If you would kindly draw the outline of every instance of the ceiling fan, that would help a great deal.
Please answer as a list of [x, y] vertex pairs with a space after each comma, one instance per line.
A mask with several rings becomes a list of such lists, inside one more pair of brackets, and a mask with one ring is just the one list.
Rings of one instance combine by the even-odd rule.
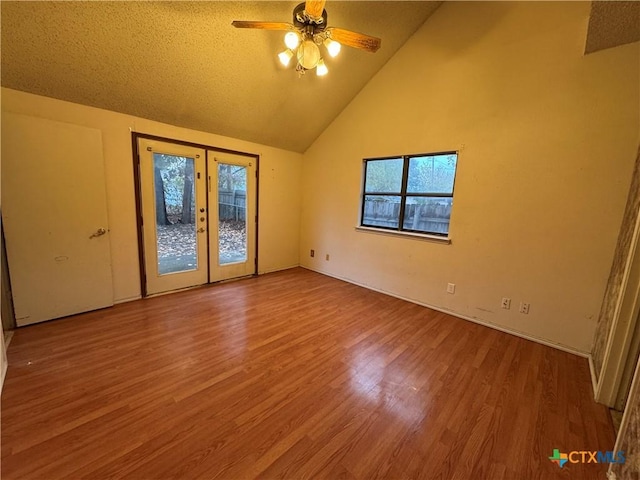
[[245, 21], [233, 21], [232, 25], [237, 28], [245, 28], [287, 31], [285, 38], [286, 50], [277, 55], [284, 66], [288, 66], [295, 53], [297, 60], [296, 70], [301, 76], [308, 70], [315, 68], [317, 75], [322, 76], [329, 72], [320, 53], [320, 45], [324, 44], [330, 56], [335, 57], [340, 52], [341, 44], [373, 53], [380, 49], [381, 39], [371, 36], [339, 28], [327, 26], [327, 13], [324, 7], [327, 0], [306, 0], [295, 7], [293, 11], [293, 23], [279, 22]]

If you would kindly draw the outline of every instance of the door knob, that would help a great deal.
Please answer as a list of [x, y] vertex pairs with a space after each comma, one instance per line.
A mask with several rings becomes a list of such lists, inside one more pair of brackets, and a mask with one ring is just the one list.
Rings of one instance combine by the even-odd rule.
[[100, 228], [90, 236], [89, 239], [92, 239], [103, 235], [107, 233], [107, 230], [103, 228]]

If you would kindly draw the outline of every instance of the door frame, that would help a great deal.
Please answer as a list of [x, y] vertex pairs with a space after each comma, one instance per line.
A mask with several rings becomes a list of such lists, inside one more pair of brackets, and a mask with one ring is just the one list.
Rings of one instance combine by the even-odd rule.
[[139, 139], [144, 139], [203, 149], [207, 151], [231, 154], [254, 159], [256, 163], [256, 211], [255, 260], [255, 266], [253, 275], [258, 275], [259, 237], [259, 177], [260, 155], [251, 153], [234, 150], [160, 136], [138, 132], [131, 132], [134, 187], [135, 195], [136, 215], [138, 247], [138, 264], [139, 264], [141, 295], [144, 298], [149, 296], [147, 290], [143, 228], [142, 209], [142, 199], [140, 163]]
[[[621, 388], [628, 386], [623, 384], [624, 371], [630, 368], [634, 369], [637, 359], [629, 357], [634, 356], [632, 348], [636, 326], [640, 313], [640, 215], [637, 215], [635, 224], [623, 274], [621, 290], [617, 299], [612, 323], [604, 353], [603, 363], [594, 392], [596, 401], [614, 409], [620, 401]], [[633, 362], [632, 366], [627, 364]]]

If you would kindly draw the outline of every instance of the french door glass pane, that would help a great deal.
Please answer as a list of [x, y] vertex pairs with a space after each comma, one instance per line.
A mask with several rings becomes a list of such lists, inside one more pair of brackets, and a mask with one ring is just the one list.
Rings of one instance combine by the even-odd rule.
[[247, 196], [247, 168], [243, 166], [219, 163], [218, 170], [219, 236], [219, 243], [218, 248], [220, 265], [247, 261], [247, 220], [246, 216]]
[[196, 235], [194, 172], [194, 159], [164, 154], [154, 153], [154, 175], [158, 271], [160, 275], [172, 273], [196, 270], [198, 263], [196, 251], [197, 242]]

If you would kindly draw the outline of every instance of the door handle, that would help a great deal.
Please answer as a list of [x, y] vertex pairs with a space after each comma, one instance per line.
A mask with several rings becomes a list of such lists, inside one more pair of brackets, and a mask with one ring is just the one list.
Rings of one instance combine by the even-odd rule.
[[107, 230], [103, 228], [100, 228], [90, 236], [89, 239], [93, 239], [94, 238], [99, 237], [106, 234], [107, 232]]

